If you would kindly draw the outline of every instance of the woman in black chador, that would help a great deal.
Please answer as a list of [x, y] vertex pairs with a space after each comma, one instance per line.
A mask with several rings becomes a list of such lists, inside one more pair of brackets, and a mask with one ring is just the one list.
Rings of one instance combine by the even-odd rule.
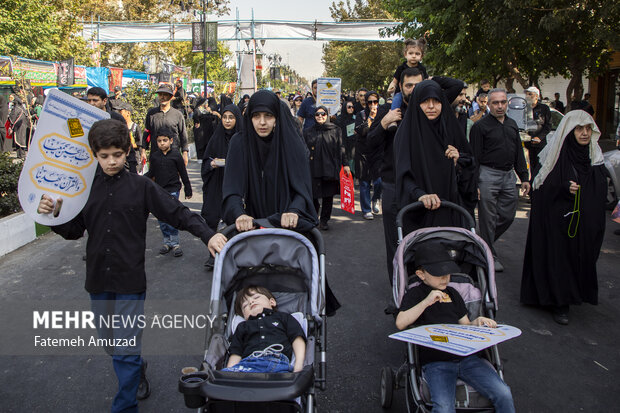
[[13, 103], [13, 107], [9, 115], [10, 127], [12, 128], [14, 141], [17, 148], [17, 156], [22, 159], [26, 156], [27, 140], [27, 131], [30, 124], [28, 113], [19, 97], [15, 96]]
[[328, 222], [331, 216], [334, 195], [339, 194], [339, 177], [340, 169], [344, 166], [345, 172], [349, 175], [350, 169], [339, 126], [328, 121], [329, 112], [325, 106], [317, 106], [315, 114], [315, 125], [303, 132], [305, 142], [310, 152], [310, 167], [312, 179], [312, 188], [313, 200], [316, 211], [320, 216], [319, 229], [328, 230]]
[[[399, 208], [416, 201], [421, 201], [427, 210], [436, 210], [440, 205], [440, 199], [458, 204], [473, 212], [477, 197], [477, 187], [475, 177], [475, 166], [471, 155], [472, 151], [446, 97], [438, 83], [432, 80], [426, 80], [416, 85], [402, 122], [399, 127], [394, 140], [394, 153], [396, 177], [396, 197]], [[411, 221], [407, 226], [409, 230], [432, 226], [462, 226], [461, 216], [444, 208], [434, 212], [424, 211], [411, 215]]]
[[555, 321], [561, 324], [568, 324], [568, 306], [585, 302], [596, 305], [598, 301], [598, 290], [596, 265], [603, 239], [605, 227], [605, 209], [607, 185], [603, 155], [598, 143], [600, 132], [592, 117], [581, 109], [570, 112], [564, 117], [557, 130], [539, 155], [539, 170], [534, 180], [530, 216], [521, 287], [521, 303], [550, 307]]
[[[238, 232], [254, 229], [253, 219], [267, 218], [272, 225], [304, 233], [309, 231], [317, 225], [317, 218], [312, 199], [311, 177], [307, 150], [287, 104], [281, 101], [273, 92], [262, 90], [252, 95], [248, 103], [241, 132], [234, 135], [230, 141], [224, 176], [223, 191], [223, 218], [226, 223], [236, 225]], [[340, 305], [328, 287], [326, 293], [326, 314], [334, 313]]]
[[225, 164], [230, 141], [233, 135], [242, 129], [243, 122], [241, 112], [237, 105], [231, 104], [223, 108], [221, 121], [216, 128], [205, 150], [201, 169], [201, 173], [203, 182], [203, 205], [201, 214], [205, 219], [210, 228], [217, 232], [217, 226], [219, 221], [222, 216], [221, 210], [222, 200], [222, 187], [224, 179]]

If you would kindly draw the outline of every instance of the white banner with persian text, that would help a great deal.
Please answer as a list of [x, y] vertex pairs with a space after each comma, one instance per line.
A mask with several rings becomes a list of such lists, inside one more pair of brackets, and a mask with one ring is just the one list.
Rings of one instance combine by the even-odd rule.
[[[18, 195], [23, 211], [37, 222], [44, 225], [58, 225], [68, 222], [80, 212], [88, 199], [97, 164], [88, 143], [88, 132], [95, 121], [110, 118], [109, 114], [65, 93], [58, 90], [50, 90], [45, 102], [19, 180]], [[50, 196], [56, 201], [59, 197], [63, 199], [62, 204], [58, 204], [54, 212], [49, 214], [37, 214], [38, 203], [44, 193]]]

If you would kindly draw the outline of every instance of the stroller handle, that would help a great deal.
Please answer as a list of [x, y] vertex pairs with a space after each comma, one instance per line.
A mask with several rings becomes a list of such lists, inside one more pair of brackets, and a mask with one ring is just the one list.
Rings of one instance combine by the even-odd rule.
[[[315, 227], [307, 234], [310, 234], [314, 240], [318, 255], [325, 255], [325, 244], [322, 235], [318, 229]], [[237, 233], [236, 226], [235, 224], [231, 224], [222, 229], [221, 233], [228, 238]], [[254, 219], [253, 222], [256, 227], [272, 228], [276, 228], [266, 219]]]
[[[469, 212], [461, 206], [451, 202], [442, 200], [439, 208], [448, 208], [453, 210], [459, 213], [466, 218], [467, 224], [470, 230], [475, 228], [475, 224], [474, 220]], [[407, 213], [415, 211], [425, 207], [421, 201], [417, 201], [407, 205], [401, 209], [399, 211], [396, 218], [396, 224], [398, 228], [403, 228], [403, 218]]]

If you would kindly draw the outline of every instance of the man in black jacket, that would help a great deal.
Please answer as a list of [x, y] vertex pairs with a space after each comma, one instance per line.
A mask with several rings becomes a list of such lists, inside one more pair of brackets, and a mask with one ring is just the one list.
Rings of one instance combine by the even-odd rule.
[[[126, 122], [122, 115], [115, 110], [113, 108], [105, 90], [99, 87], [93, 87], [87, 90], [87, 103], [109, 113], [111, 118], [122, 122]], [[127, 158], [127, 162], [130, 172], [135, 173], [137, 172], [137, 162], [135, 148], [130, 147], [130, 152]], [[122, 102], [119, 99], [118, 104]], [[114, 104], [118, 103], [115, 100]]]

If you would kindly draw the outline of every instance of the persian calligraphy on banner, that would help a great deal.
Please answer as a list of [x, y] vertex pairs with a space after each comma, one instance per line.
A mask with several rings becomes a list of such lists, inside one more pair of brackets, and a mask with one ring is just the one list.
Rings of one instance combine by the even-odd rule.
[[504, 325], [500, 325], [496, 328], [474, 326], [470, 325], [448, 324], [434, 324], [430, 325], [425, 325], [406, 330], [390, 335], [389, 338], [412, 343], [462, 356], [468, 356], [484, 349], [521, 335], [521, 330], [515, 327]]
[[341, 82], [341, 78], [318, 78], [317, 83], [317, 99], [316, 106], [325, 106], [329, 111], [329, 115], [335, 115], [340, 110]]
[[[71, 220], [82, 210], [88, 198], [97, 163], [88, 144], [88, 132], [95, 121], [110, 118], [109, 114], [58, 90], [51, 90], [44, 104], [40, 117], [19, 181], [18, 195], [23, 211], [39, 223], [45, 225], [59, 225]], [[38, 214], [36, 210], [43, 194], [47, 194], [54, 199], [63, 198], [62, 206], [57, 214]], [[80, 128], [83, 133], [76, 133], [76, 128]]]

